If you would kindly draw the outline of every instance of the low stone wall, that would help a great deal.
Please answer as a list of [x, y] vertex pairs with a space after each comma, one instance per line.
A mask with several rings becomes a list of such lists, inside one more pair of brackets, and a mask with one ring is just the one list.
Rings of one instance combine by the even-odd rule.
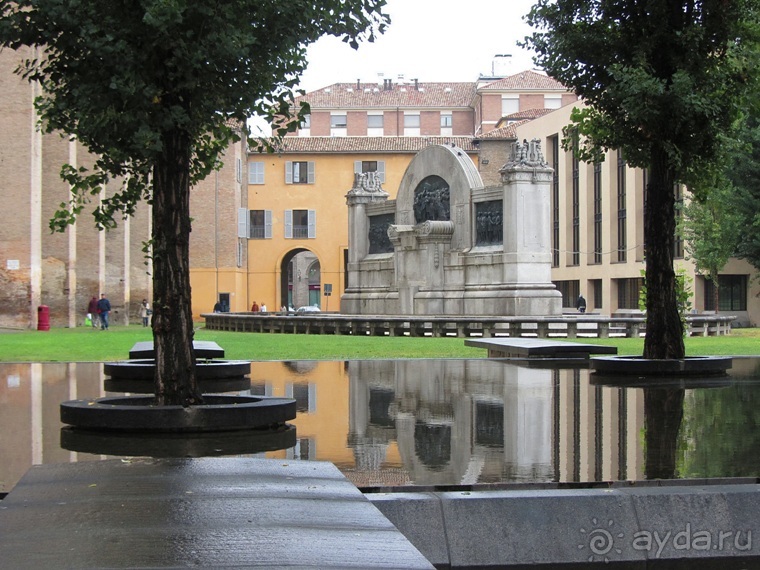
[[368, 498], [437, 569], [514, 568], [583, 569], [597, 566], [607, 568], [760, 568], [760, 494], [755, 480], [739, 480], [736, 484], [720, 479], [693, 482], [673, 481], [647, 482], [643, 485], [624, 482], [591, 488], [551, 485], [520, 490], [424, 492], [367, 493]]
[[[594, 315], [582, 316], [567, 315], [552, 317], [519, 317], [371, 315], [351, 315], [335, 313], [313, 313], [305, 314], [283, 313], [207, 313], [202, 315], [209, 330], [290, 334], [324, 334], [390, 336], [476, 337], [489, 338], [501, 336], [551, 338], [582, 338], [639, 337], [645, 335], [645, 317], [610, 317]], [[730, 334], [733, 316], [693, 315], [686, 318], [689, 334], [699, 336]]]

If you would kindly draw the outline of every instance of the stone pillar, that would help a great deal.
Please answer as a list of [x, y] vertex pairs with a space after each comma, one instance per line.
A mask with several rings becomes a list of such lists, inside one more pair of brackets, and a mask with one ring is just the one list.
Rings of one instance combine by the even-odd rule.
[[[361, 286], [359, 271], [359, 263], [369, 254], [370, 246], [370, 220], [366, 210], [369, 204], [387, 201], [389, 194], [382, 190], [379, 178], [375, 172], [356, 173], [353, 186], [346, 196], [346, 200], [348, 207], [348, 285], [346, 292]], [[343, 299], [341, 299], [341, 312], [356, 312], [357, 307], [353, 305], [344, 306]]]
[[454, 231], [454, 223], [450, 221], [426, 221], [415, 228], [419, 245], [425, 252], [421, 269], [425, 277], [425, 288], [436, 290], [443, 289], [445, 284], [444, 273], [444, 257], [450, 245]]
[[[374, 171], [366, 173], [356, 173], [353, 188], [346, 194], [346, 201], [349, 209], [348, 218], [348, 227], [349, 231], [348, 242], [349, 247], [348, 260], [349, 264], [359, 262], [369, 254], [369, 220], [366, 209], [367, 204], [386, 201], [390, 195], [382, 189], [378, 176]], [[349, 285], [353, 284], [349, 275]]]
[[398, 224], [390, 226], [388, 233], [389, 238], [394, 248], [394, 270], [395, 276], [394, 281], [398, 291], [399, 314], [410, 315], [414, 314], [414, 299], [420, 286], [425, 283], [424, 267], [421, 260], [415, 233], [415, 226]]
[[561, 313], [561, 296], [551, 282], [551, 203], [550, 188], [553, 170], [544, 160], [539, 139], [513, 143], [510, 160], [500, 169], [503, 184], [504, 256], [505, 260], [503, 282], [516, 284], [520, 292], [518, 303], [514, 314], [537, 314], [552, 315]]

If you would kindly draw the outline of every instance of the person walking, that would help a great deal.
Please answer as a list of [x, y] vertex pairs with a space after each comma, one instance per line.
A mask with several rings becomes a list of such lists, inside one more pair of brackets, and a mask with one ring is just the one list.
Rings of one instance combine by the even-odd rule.
[[251, 309], [251, 312], [259, 312], [259, 306], [256, 301], [253, 301]]
[[582, 294], [579, 294], [576, 305], [577, 310], [581, 313], [585, 313], [586, 309], [586, 301]]
[[87, 313], [91, 321], [91, 325], [93, 328], [97, 328], [99, 324], [98, 309], [98, 299], [94, 294], [88, 304]]
[[100, 320], [101, 330], [108, 330], [109, 326], [109, 314], [111, 310], [111, 305], [105, 294], [103, 292], [100, 299], [97, 303], [97, 306]]
[[147, 327], [149, 323], [149, 317], [152, 313], [149, 306], [147, 299], [143, 299], [140, 307], [139, 314], [142, 319], [143, 327]]

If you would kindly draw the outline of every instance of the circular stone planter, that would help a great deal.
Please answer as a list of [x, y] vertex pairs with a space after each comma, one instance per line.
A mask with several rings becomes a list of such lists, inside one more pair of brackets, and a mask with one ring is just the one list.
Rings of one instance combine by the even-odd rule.
[[[251, 385], [250, 377], [242, 377], [197, 380], [199, 389], [203, 394], [207, 394], [227, 392], [237, 392], [250, 389]], [[125, 392], [137, 394], [153, 394], [155, 390], [154, 379], [112, 379], [108, 378], [104, 380], [104, 389], [108, 392]]]
[[[250, 373], [250, 362], [237, 360], [208, 360], [198, 359], [196, 363], [196, 378], [200, 391], [205, 394], [248, 390], [251, 384], [247, 375]], [[151, 359], [131, 359], [129, 360], [104, 363], [103, 368], [104, 372], [108, 377], [104, 382], [104, 389], [109, 392], [127, 392], [141, 394], [154, 393], [155, 360]]]
[[[114, 380], [146, 380], [153, 381], [155, 373], [155, 361], [151, 359], [135, 359], [103, 363], [104, 374]], [[240, 377], [250, 373], [250, 362], [238, 360], [197, 360], [196, 365], [196, 377], [199, 381], [212, 379]]]
[[693, 385], [726, 385], [717, 377], [724, 377], [732, 366], [732, 357], [699, 356], [680, 359], [649, 359], [633, 356], [607, 356], [591, 358], [590, 365], [592, 371], [591, 382], [595, 384], [614, 384], [630, 386], [661, 386], [686, 387], [687, 383]]
[[93, 400], [73, 400], [60, 403], [60, 416], [62, 423], [82, 429], [128, 431], [135, 432], [204, 432], [246, 430], [281, 425], [296, 417], [296, 404], [294, 399], [257, 396], [205, 395], [203, 404], [189, 407], [175, 406], [157, 406], [152, 396], [105, 397]]
[[60, 444], [62, 448], [71, 451], [101, 455], [141, 457], [207, 457], [259, 453], [290, 448], [296, 444], [296, 427], [287, 424], [275, 429], [240, 430], [229, 432], [197, 433], [144, 433], [86, 430], [69, 427], [62, 428], [60, 434]]

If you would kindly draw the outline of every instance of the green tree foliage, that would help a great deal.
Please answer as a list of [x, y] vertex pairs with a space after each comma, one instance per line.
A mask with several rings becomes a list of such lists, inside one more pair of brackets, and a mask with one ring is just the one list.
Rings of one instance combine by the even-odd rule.
[[637, 0], [539, 0], [526, 19], [537, 31], [525, 40], [537, 53], [535, 60], [551, 76], [577, 92], [587, 105], [572, 112], [573, 126], [582, 135], [581, 159], [594, 160], [606, 149], [621, 149], [630, 165], [649, 169], [645, 218], [647, 305], [647, 332], [643, 356], [650, 358], [682, 358], [684, 354], [683, 333], [677, 307], [673, 253], [675, 234], [674, 183], [689, 183], [722, 168], [721, 139], [734, 130], [743, 99], [754, 84], [757, 59], [758, 0]]
[[726, 386], [693, 390], [685, 401], [683, 425], [679, 438], [679, 447], [682, 451], [678, 461], [678, 470], [681, 477], [760, 477], [760, 394], [755, 383], [738, 381]]
[[[719, 286], [718, 279], [719, 273], [737, 249], [742, 229], [742, 213], [734, 207], [735, 189], [722, 175], [718, 175], [709, 189], [700, 192], [704, 198], [692, 200], [683, 205], [682, 211], [683, 215], [678, 225], [678, 231], [683, 236], [687, 258], [694, 262], [697, 270], [714, 283], [714, 306], [719, 308]], [[706, 177], [706, 181], [712, 180]]]
[[739, 138], [741, 145], [733, 155], [726, 173], [734, 186], [735, 192], [731, 198], [731, 204], [736, 214], [741, 216], [740, 233], [736, 256], [745, 259], [760, 272], [760, 101], [754, 101], [754, 105], [749, 110], [747, 120], [743, 123]]
[[[355, 47], [360, 40], [371, 40], [387, 26], [388, 18], [382, 11], [386, 0], [213, 0], [0, 0], [0, 46], [31, 52], [18, 71], [25, 77], [40, 84], [43, 93], [35, 103], [45, 132], [58, 131], [77, 138], [97, 159], [91, 172], [66, 167], [62, 174], [72, 186], [71, 210], [65, 203], [50, 225], [63, 231], [110, 179], [126, 180], [121, 190], [106, 198], [95, 211], [97, 225], [108, 228], [114, 224], [114, 214], [130, 215], [139, 201], [147, 198], [152, 203], [153, 233], [151, 238], [154, 274], [153, 329], [157, 363], [156, 392], [157, 403], [191, 405], [201, 400], [195, 381], [189, 275], [190, 187], [218, 167], [223, 150], [243, 136], [248, 118], [255, 114], [269, 117], [288, 116], [291, 93], [306, 65], [306, 46], [326, 34], [340, 37]], [[280, 136], [295, 125], [297, 118], [278, 122]]]

